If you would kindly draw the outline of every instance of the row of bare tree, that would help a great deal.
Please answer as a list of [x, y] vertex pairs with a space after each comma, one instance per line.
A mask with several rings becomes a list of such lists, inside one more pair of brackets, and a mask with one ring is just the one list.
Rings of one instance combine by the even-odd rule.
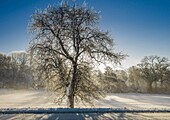
[[[77, 95], [76, 99], [77, 103], [81, 98], [85, 102], [93, 104], [91, 102], [93, 98], [99, 98], [106, 93], [120, 92], [130, 92], [153, 93], [170, 93], [170, 87], [169, 89], [170, 81], [170, 63], [168, 58], [156, 56], [148, 56], [143, 58], [139, 64], [135, 66], [133, 66], [126, 70], [114, 70], [108, 66], [106, 67], [104, 73], [99, 70], [94, 69], [94, 67], [87, 64], [82, 66], [78, 69], [79, 75], [79, 81], [77, 84], [77, 88], [76, 95]], [[31, 60], [29, 55], [25, 52], [14, 52], [9, 55], [0, 54], [0, 88], [13, 88], [17, 89], [34, 88], [38, 89], [41, 88], [47, 88], [48, 90], [55, 91], [56, 97], [55, 99], [57, 103], [61, 103], [64, 98], [65, 100], [65, 89], [60, 81], [61, 77], [68, 80], [69, 83], [69, 69], [62, 68], [61, 74], [56, 74], [52, 71], [48, 72], [49, 71], [41, 71], [38, 69], [37, 60]]]
[[[105, 68], [105, 72], [103, 73], [99, 70], [94, 70], [91, 65], [91, 67], [87, 66], [83, 66], [80, 70], [81, 75], [81, 79], [89, 77], [89, 81], [81, 80], [81, 81], [86, 82], [88, 83], [83, 83], [78, 87], [85, 88], [82, 84], [86, 84], [89, 83], [90, 79], [89, 75], [91, 74], [93, 75], [93, 79], [96, 79], [96, 82], [105, 83], [101, 85], [102, 89], [108, 92], [128, 92], [126, 91], [133, 92], [151, 92], [160, 93], [158, 92], [168, 93], [170, 92], [170, 88], [168, 87], [170, 84], [170, 63], [168, 59], [168, 58], [156, 56], [146, 56], [148, 57], [144, 57], [138, 65], [130, 67], [128, 70], [114, 70], [110, 67], [108, 66]], [[57, 78], [56, 77], [58, 76], [51, 75], [54, 73], [49, 73], [52, 74], [47, 76], [47, 71], [46, 73], [39, 71], [35, 71], [37, 70], [32, 68], [36, 68], [36, 62], [34, 62], [34, 66], [30, 66], [30, 62], [28, 54], [25, 52], [14, 52], [9, 55], [7, 55], [1, 53], [0, 56], [0, 87], [3, 88], [11, 88], [9, 87], [18, 88], [30, 88], [28, 87], [37, 88], [42, 88], [47, 87], [51, 89], [59, 89], [60, 85], [56, 86], [54, 84], [53, 82], [59, 82]], [[61, 75], [64, 77], [67, 77], [66, 72], [65, 75]], [[50, 86], [54, 85], [53, 87]], [[87, 88], [90, 89], [92, 88]]]
[[104, 73], [98, 72], [98, 75], [100, 79], [106, 82], [105, 86], [103, 86], [106, 91], [111, 92], [132, 92], [151, 93], [170, 93], [170, 87], [169, 89], [170, 83], [170, 62], [168, 59], [168, 58], [156, 56], [147, 56], [143, 58], [140, 63], [127, 69], [128, 70], [114, 70], [110, 67], [106, 67]]
[[19, 89], [28, 88], [32, 87], [33, 81], [32, 71], [31, 70], [29, 64], [28, 54], [25, 52], [14, 52], [12, 53], [9, 54], [11, 55], [7, 55], [0, 53], [0, 88], [12, 88]]
[[[170, 93], [170, 87], [169, 89], [170, 81], [170, 62], [167, 57], [151, 56], [146, 56], [141, 60], [141, 64], [140, 62], [137, 66], [130, 67], [128, 72], [129, 74], [129, 79], [133, 84], [131, 85], [135, 87], [133, 88], [136, 89], [138, 91], [155, 92], [159, 92]], [[145, 85], [147, 87], [144, 89]]]

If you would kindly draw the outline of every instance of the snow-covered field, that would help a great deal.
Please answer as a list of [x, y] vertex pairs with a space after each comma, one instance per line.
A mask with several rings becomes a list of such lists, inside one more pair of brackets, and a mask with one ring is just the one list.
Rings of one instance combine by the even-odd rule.
[[[94, 101], [94, 106], [92, 107], [100, 108], [117, 108], [142, 110], [149, 109], [165, 109], [170, 110], [170, 95], [161, 94], [140, 94], [130, 93], [124, 94], [120, 93], [117, 93], [113, 94], [109, 94], [104, 98], [100, 100], [96, 101]], [[87, 113], [73, 113], [67, 114], [69, 113], [65, 114], [11, 114], [5, 115], [1, 114], [0, 116], [0, 120], [10, 119], [11, 120], [24, 119], [28, 120], [29, 119], [53, 119], [60, 119], [108, 119], [159, 119], [170, 119], [170, 113], [117, 113]], [[27, 90], [9, 90], [1, 89], [0, 92], [0, 109], [11, 108], [61, 108], [66, 107], [66, 103], [63, 103], [59, 106], [53, 103], [51, 99], [52, 96], [47, 93], [43, 91]], [[84, 106], [83, 104], [79, 103], [74, 107], [87, 108], [91, 107], [90, 105]]]

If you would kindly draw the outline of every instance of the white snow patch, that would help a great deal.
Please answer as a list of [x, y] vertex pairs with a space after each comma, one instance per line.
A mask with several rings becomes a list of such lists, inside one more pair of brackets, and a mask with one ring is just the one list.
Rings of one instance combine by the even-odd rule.
[[[99, 100], [95, 100], [94, 103], [94, 107], [97, 108], [120, 108], [137, 109], [170, 109], [170, 95], [160, 94], [146, 94], [126, 93], [128, 94], [120, 93], [116, 93], [114, 94], [109, 94], [104, 98]], [[52, 96], [47, 93], [49, 92], [34, 90], [9, 90], [1, 89], [0, 92], [0, 108], [29, 108], [27, 107], [34, 108], [66, 108], [66, 102], [64, 102], [60, 105], [55, 104], [51, 98]], [[91, 106], [89, 105], [85, 106], [81, 103], [75, 104], [76, 109], [77, 108], [90, 108]]]
[[[95, 107], [96, 109], [101, 108], [105, 108], [105, 110], [111, 110], [108, 108], [112, 108], [114, 110], [170, 110], [170, 95], [160, 94], [138, 94], [132, 93], [124, 94], [120, 93], [117, 93], [113, 94], [109, 94], [104, 98], [100, 100], [96, 100], [94, 101]], [[0, 105], [1, 111], [4, 110], [10, 110], [8, 111], [17, 110], [21, 110], [21, 112], [26, 111], [36, 110], [40, 111], [47, 110], [53, 111], [58, 110], [62, 110], [66, 107], [66, 103], [62, 103], [60, 106], [53, 103], [51, 99], [51, 97], [48, 93], [44, 91], [26, 90], [7, 90], [4, 89], [0, 90]], [[71, 119], [75, 120], [80, 119], [88, 120], [95, 119], [109, 119], [107, 120], [114, 119], [160, 119], [169, 120], [170, 116], [170, 113], [164, 113], [160, 112], [162, 113], [134, 113], [136, 114], [130, 113], [71, 113], [43, 114], [0, 114], [0, 119], [11, 119], [9, 120], [18, 119], [38, 119], [42, 120], [47, 119], [61, 119], [59, 120]], [[77, 110], [81, 109], [82, 110], [81, 108], [85, 108], [86, 112], [90, 106], [85, 106], [82, 104], [76, 104]], [[68, 109], [65, 109], [66, 112], [68, 112]]]

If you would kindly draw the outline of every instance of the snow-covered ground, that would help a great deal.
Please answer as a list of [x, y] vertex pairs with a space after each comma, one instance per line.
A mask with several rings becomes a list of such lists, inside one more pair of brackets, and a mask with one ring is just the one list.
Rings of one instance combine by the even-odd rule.
[[[142, 94], [130, 93], [124, 94], [120, 93], [117, 93], [113, 94], [109, 94], [104, 98], [103, 99], [94, 101], [94, 106], [92, 107], [101, 108], [109, 108], [138, 109], [142, 110], [147, 109], [165, 109], [170, 110], [170, 95], [161, 94]], [[59, 108], [66, 107], [66, 103], [62, 103], [60, 106], [53, 103], [51, 99], [51, 95], [43, 91], [27, 90], [7, 90], [4, 89], [0, 90], [0, 109], [11, 108]], [[12, 119], [10, 120], [19, 119], [71, 119], [170, 119], [170, 113], [117, 113], [87, 113], [74, 113], [70, 114], [66, 113], [68, 114], [34, 114], [22, 114], [14, 115], [16, 114], [6, 115], [0, 115], [0, 119]], [[91, 107], [90, 105], [86, 106], [82, 105], [84, 104], [79, 103], [74, 107], [82, 108], [89, 107], [87, 108]]]

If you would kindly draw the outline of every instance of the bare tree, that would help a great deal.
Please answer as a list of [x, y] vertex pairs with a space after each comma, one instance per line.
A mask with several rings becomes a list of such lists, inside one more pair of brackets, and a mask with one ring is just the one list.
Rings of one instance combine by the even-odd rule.
[[10, 55], [11, 59], [11, 63], [12, 77], [14, 84], [13, 82], [14, 86], [15, 86], [19, 88], [28, 88], [32, 86], [32, 72], [29, 65], [29, 56], [27, 52], [23, 51], [13, 51], [13, 53], [12, 51]]
[[7, 83], [9, 83], [9, 78], [10, 76], [9, 72], [10, 74], [9, 70], [10, 71], [11, 64], [10, 60], [11, 62], [11, 57], [8, 56], [0, 52], [0, 88], [3, 87], [1, 88], [5, 88]]
[[122, 70], [116, 70], [115, 73], [117, 77], [117, 79], [122, 79], [120, 80], [127, 81], [128, 80], [128, 76], [126, 71]]
[[24, 66], [27, 66], [29, 64], [29, 60], [28, 56], [29, 58], [28, 54], [24, 51], [15, 51], [10, 54], [11, 58], [11, 61], [15, 64], [16, 64], [19, 69], [22, 70], [26, 67]]
[[141, 77], [145, 79], [143, 80], [146, 80], [148, 84], [148, 91], [151, 92], [152, 90], [152, 83], [156, 81], [157, 83], [157, 81], [161, 82], [161, 88], [162, 86], [163, 81], [169, 80], [168, 79], [169, 74], [169, 70], [170, 64], [168, 58], [156, 56], [147, 56], [142, 59], [141, 64], [138, 64], [139, 67], [141, 71]]
[[30, 30], [35, 36], [30, 45], [30, 52], [33, 58], [38, 59], [38, 66], [39, 70], [46, 71], [46, 77], [50, 80], [56, 78], [57, 80], [55, 88], [56, 91], [62, 90], [62, 98], [67, 97], [68, 108], [69, 107], [73, 108], [74, 106], [75, 97], [78, 97], [87, 102], [92, 98], [97, 98], [93, 91], [91, 94], [88, 90], [92, 89], [97, 92], [97, 88], [91, 84], [93, 80], [90, 74], [91, 70], [90, 71], [89, 66], [93, 66], [97, 63], [106, 63], [104, 62], [120, 63], [121, 60], [125, 58], [125, 55], [121, 53], [116, 53], [113, 51], [114, 47], [113, 39], [111, 37], [108, 32], [101, 31], [97, 25], [99, 18], [99, 14], [95, 11], [85, 5], [78, 5], [74, 2], [70, 3], [64, 2], [56, 7], [50, 6], [43, 11], [38, 10], [32, 15], [32, 19], [30, 25]]
[[16, 89], [24, 88], [24, 89], [32, 86], [32, 73], [29, 65], [28, 64], [29, 60], [28, 59], [28, 54], [25, 52], [22, 51], [18, 52], [12, 52], [8, 55], [2, 54], [0, 52], [0, 83], [2, 87], [7, 88], [18, 88]]
[[133, 67], [128, 68], [128, 79], [127, 83], [128, 85], [130, 90], [134, 92], [143, 92], [147, 91], [144, 89], [146, 85], [144, 83], [146, 82], [141, 78], [143, 78], [141, 74], [141, 69], [140, 68], [136, 66], [131, 66]]

